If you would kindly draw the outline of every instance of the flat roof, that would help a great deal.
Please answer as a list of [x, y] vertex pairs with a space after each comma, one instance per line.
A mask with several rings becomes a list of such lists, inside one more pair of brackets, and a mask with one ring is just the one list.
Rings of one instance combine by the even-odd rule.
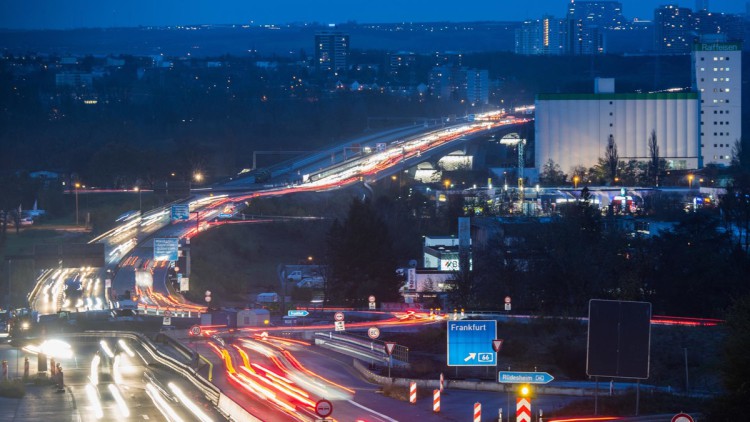
[[697, 92], [661, 92], [659, 93], [601, 93], [597, 94], [593, 93], [541, 93], [536, 95], [536, 101], [552, 101], [575, 100], [592, 100], [596, 101], [607, 100], [698, 100], [699, 97]]

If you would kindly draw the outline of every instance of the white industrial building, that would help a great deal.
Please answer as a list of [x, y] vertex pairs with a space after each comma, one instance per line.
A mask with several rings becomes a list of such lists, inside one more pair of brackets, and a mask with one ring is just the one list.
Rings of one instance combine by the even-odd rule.
[[741, 68], [742, 48], [741, 43], [709, 42], [694, 43], [692, 58], [693, 66], [693, 88], [700, 93], [700, 123], [702, 160], [704, 164], [730, 165], [733, 146], [742, 136], [741, 103], [742, 72]]
[[538, 94], [536, 98], [535, 147], [535, 167], [540, 170], [550, 159], [559, 165], [563, 172], [570, 173], [575, 166], [581, 165], [588, 168], [596, 165], [599, 159], [604, 157], [609, 137], [613, 136], [621, 161], [650, 159], [648, 141], [652, 131], [656, 133], [660, 157], [665, 159], [669, 168], [678, 169], [694, 169], [700, 167], [700, 111], [699, 94], [694, 92], [629, 93], [615, 93], [613, 79], [596, 79], [594, 94]]

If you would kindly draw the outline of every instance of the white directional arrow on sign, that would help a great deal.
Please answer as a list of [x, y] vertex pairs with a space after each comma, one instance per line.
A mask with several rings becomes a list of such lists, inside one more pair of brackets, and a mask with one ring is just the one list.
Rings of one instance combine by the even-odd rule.
[[470, 361], [468, 360], [472, 360], [476, 357], [476, 353], [469, 353], [469, 355], [463, 360], [466, 362]]

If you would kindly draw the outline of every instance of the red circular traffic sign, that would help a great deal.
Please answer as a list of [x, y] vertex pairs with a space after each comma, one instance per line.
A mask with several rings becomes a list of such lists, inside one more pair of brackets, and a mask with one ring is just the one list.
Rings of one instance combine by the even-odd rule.
[[163, 317], [170, 317], [172, 316], [172, 312], [169, 310], [165, 310], [164, 313]]
[[201, 329], [199, 325], [194, 325], [190, 327], [189, 334], [195, 336], [197, 336], [201, 334]]
[[205, 299], [206, 302], [211, 302], [211, 298], [212, 300], [211, 296], [206, 296]]
[[368, 336], [372, 339], [376, 339], [378, 338], [380, 334], [380, 330], [376, 327], [372, 327], [368, 329]]
[[318, 416], [324, 418], [332, 414], [333, 406], [331, 402], [327, 400], [323, 399], [317, 402], [315, 406], [315, 411]]
[[374, 295], [370, 295], [368, 298], [368, 301], [371, 302], [375, 302], [376, 300], [376, 299]]
[[334, 320], [337, 321], [343, 321], [344, 319], [344, 314], [341, 312], [336, 312], [334, 316]]
[[679, 413], [674, 416], [671, 420], [671, 422], [694, 422], [694, 419], [689, 415], [685, 413]]
[[506, 296], [504, 299], [504, 302], [507, 303], [511, 303], [511, 298], [510, 296]]

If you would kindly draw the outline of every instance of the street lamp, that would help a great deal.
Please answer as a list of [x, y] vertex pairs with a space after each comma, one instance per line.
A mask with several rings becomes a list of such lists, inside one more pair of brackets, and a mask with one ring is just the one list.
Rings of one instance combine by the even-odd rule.
[[78, 190], [81, 186], [81, 184], [77, 182], [74, 185], [75, 198], [76, 216], [76, 226], [80, 225], [79, 224], [79, 209], [78, 194]]
[[573, 178], [574, 185], [574, 189], [577, 189], [577, 185], [580, 179], [581, 178], [577, 175], [576, 174]]
[[692, 184], [694, 177], [693, 173], [688, 175], [689, 184], [689, 188], [692, 189]]
[[203, 181], [203, 177], [204, 177], [202, 173], [198, 172], [194, 174], [194, 180], [199, 183]]
[[139, 211], [142, 215], [142, 198], [141, 193], [142, 195], [142, 191], [137, 185], [135, 188], [134, 186], [134, 191], [138, 192], [139, 204]]
[[445, 179], [443, 183], [444, 183], [446, 191], [449, 187], [450, 187], [451, 183], [449, 179]]

